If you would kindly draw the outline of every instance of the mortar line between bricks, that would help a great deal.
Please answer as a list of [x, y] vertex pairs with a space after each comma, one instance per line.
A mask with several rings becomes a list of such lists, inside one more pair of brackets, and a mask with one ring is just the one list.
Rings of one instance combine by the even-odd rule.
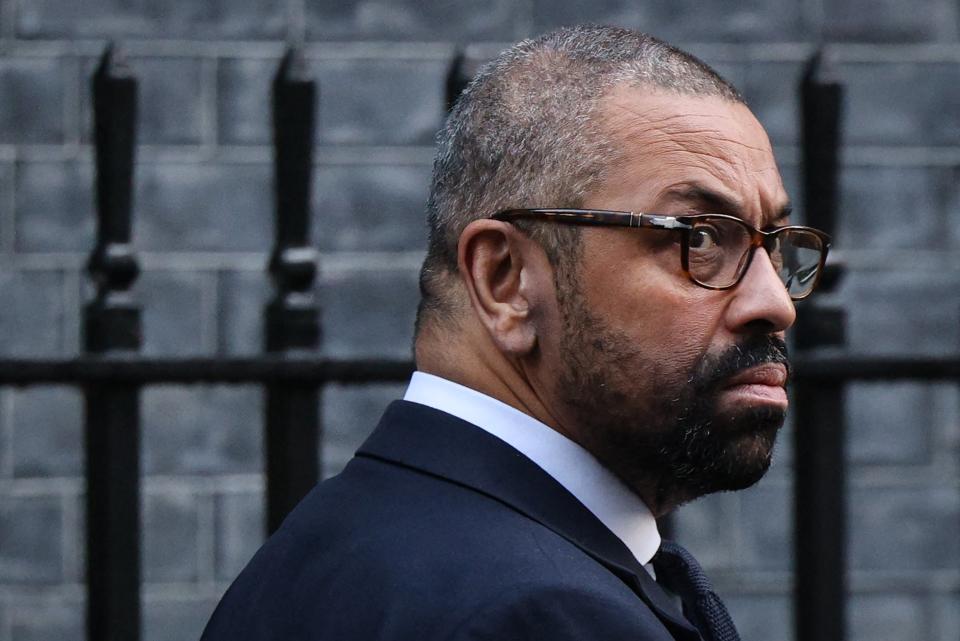
[[195, 601], [199, 599], [219, 599], [229, 586], [231, 582], [220, 581], [216, 582], [157, 582], [143, 583], [142, 598], [147, 602], [168, 601]]
[[422, 249], [415, 251], [385, 252], [372, 251], [368, 252], [333, 252], [320, 255], [321, 282], [325, 274], [337, 275], [342, 272], [399, 271], [419, 270], [425, 253]]
[[[131, 57], [183, 58], [188, 57], [222, 57], [258, 59], [280, 59], [289, 45], [287, 40], [229, 40], [203, 41], [184, 39], [121, 38], [114, 38], [122, 43], [124, 51]], [[309, 59], [403, 59], [446, 60], [452, 58], [456, 47], [448, 41], [367, 41], [346, 40], [342, 41], [304, 41], [302, 54]], [[56, 57], [67, 55], [82, 57], [99, 57], [111, 38], [97, 38], [12, 40], [3, 54], [15, 57]], [[513, 43], [497, 43], [497, 52]]]
[[[184, 492], [226, 493], [262, 492], [265, 486], [261, 473], [248, 473], [246, 474], [228, 474], [216, 476], [189, 474], [153, 475], [141, 478], [144, 493]], [[0, 479], [0, 494], [18, 498], [26, 498], [67, 494], [77, 497], [83, 492], [83, 478], [78, 476], [65, 477]]]
[[[952, 167], [960, 163], [960, 145], [952, 146], [889, 146], [862, 144], [848, 144], [841, 149], [841, 164], [843, 168], [856, 167], [902, 167], [906, 168], [919, 167]], [[780, 167], [798, 166], [800, 162], [800, 148], [794, 145], [775, 145], [774, 152]]]
[[[889, 265], [901, 263], [908, 264], [917, 272], [929, 272], [960, 271], [950, 267], [957, 265], [960, 251], [949, 249], [878, 248], [865, 250], [837, 249], [830, 255], [853, 270], [870, 269], [884, 271], [896, 271]], [[255, 271], [264, 273], [264, 279], [268, 278], [265, 269], [268, 256], [266, 252], [223, 252], [214, 254], [199, 252], [137, 252], [141, 267], [146, 271]], [[320, 270], [338, 275], [342, 272], [393, 271], [419, 270], [425, 251], [418, 250], [320, 251]], [[80, 272], [84, 267], [87, 255], [80, 253], [33, 252], [0, 256], [0, 270], [53, 271], [66, 270]], [[82, 289], [82, 277], [79, 283]]]
[[[940, 594], [949, 593], [960, 588], [960, 571], [923, 568], [897, 571], [875, 570], [853, 570], [849, 572], [849, 592], [853, 594], [867, 594], [894, 591], [902, 591], [918, 594]], [[721, 569], [711, 568], [710, 576], [719, 589], [735, 591], [744, 594], [790, 594], [792, 589], [793, 575], [792, 570], [777, 570]]]
[[57, 477], [53, 478], [24, 478], [0, 479], [0, 493], [15, 498], [26, 498], [45, 497], [72, 494], [78, 497], [83, 490], [83, 479], [79, 477]]
[[852, 270], [871, 269], [881, 271], [899, 271], [890, 265], [910, 265], [912, 270], [919, 272], [960, 272], [957, 268], [960, 251], [954, 250], [924, 250], [889, 248], [890, 249], [862, 250], [840, 249], [831, 252], [831, 257]]
[[0, 256], [0, 270], [45, 271], [54, 271], [66, 268], [80, 269], [84, 265], [85, 259], [82, 254], [74, 253], [17, 253], [4, 256]]
[[845, 166], [906, 167], [918, 166], [923, 167], [950, 167], [960, 164], [960, 146], [920, 147], [909, 147], [866, 145], [849, 145], [842, 150], [842, 160]]
[[956, 478], [947, 478], [929, 464], [907, 465], [872, 465], [856, 464], [851, 470], [849, 476], [849, 489], [908, 489], [929, 490], [936, 487], [944, 487], [949, 483], [956, 484]]
[[[205, 144], [171, 145], [141, 144], [137, 146], [137, 164], [206, 164], [212, 161], [224, 164], [265, 164], [273, 162], [271, 147], [267, 145], [209, 145]], [[314, 167], [354, 165], [366, 166], [387, 165], [432, 165], [434, 150], [433, 146], [341, 146], [317, 145]], [[80, 143], [76, 145], [48, 144], [18, 145], [0, 144], [0, 161], [55, 162], [75, 161], [93, 163], [94, 147], [88, 143]]]
[[[890, 264], [906, 263], [919, 272], [960, 272], [956, 267], [960, 251], [952, 249], [877, 248], [864, 250], [838, 249], [832, 252], [831, 256], [853, 270], [870, 269], [884, 271], [895, 271]], [[222, 252], [214, 254], [199, 252], [137, 252], [141, 267], [146, 271], [255, 271], [264, 273], [264, 278], [269, 278], [265, 270], [268, 256], [267, 252]], [[347, 271], [402, 271], [419, 269], [425, 250], [321, 251], [319, 258], [321, 270], [336, 273]], [[0, 269], [14, 271], [66, 271], [77, 272], [78, 282], [82, 290], [83, 276], [79, 274], [84, 268], [86, 257], [84, 253], [31, 252], [0, 256]]]
[[191, 491], [211, 493], [223, 493], [229, 491], [243, 492], [258, 491], [263, 491], [265, 484], [262, 473], [232, 474], [227, 474], [215, 476], [191, 474], [180, 474], [152, 475], [143, 477], [142, 481], [144, 485], [145, 491], [156, 491], [161, 492], [173, 489], [183, 491]]
[[740, 570], [709, 568], [709, 576], [720, 592], [734, 591], [743, 595], [762, 595], [791, 594], [793, 579], [793, 573], [789, 570]]
[[837, 64], [854, 63], [907, 64], [947, 62], [960, 62], [960, 46], [956, 43], [933, 43], [893, 45], [858, 43], [850, 43], [839, 45], [830, 45], [831, 60]]
[[[862, 144], [848, 144], [842, 149], [841, 158], [844, 167], [952, 167], [960, 163], [960, 145], [914, 146]], [[237, 145], [216, 145], [205, 141], [198, 145], [141, 145], [137, 146], [138, 164], [157, 164], [199, 165], [214, 162], [224, 164], [266, 164], [272, 161], [271, 148], [266, 145], [241, 146]], [[330, 166], [431, 165], [435, 149], [431, 146], [369, 146], [317, 145], [314, 166], [322, 168]], [[79, 161], [93, 163], [93, 146], [87, 143], [74, 145], [0, 145], [0, 161], [53, 162]], [[782, 166], [796, 166], [799, 162], [799, 148], [795, 145], [782, 144], [774, 147], [775, 154]], [[215, 128], [216, 121], [209, 124]]]
[[86, 599], [86, 585], [82, 583], [33, 584], [10, 584], [0, 584], [0, 599], [6, 599], [9, 603], [14, 604], [35, 599], [46, 599], [55, 598], [73, 601]]
[[918, 569], [897, 571], [854, 569], [849, 572], [849, 584], [851, 592], [857, 594], [865, 594], [895, 590], [900, 591], [907, 591], [918, 594], [936, 594], [952, 592], [960, 588], [960, 570], [952, 569], [945, 570], [941, 569], [919, 568]]
[[[215, 254], [200, 252], [138, 252], [137, 256], [143, 271], [214, 271], [221, 270], [262, 272], [265, 279], [270, 279], [266, 269], [268, 258], [268, 252], [226, 252]], [[403, 271], [419, 269], [426, 250], [378, 251], [322, 251], [319, 258], [321, 270], [327, 270], [336, 273], [346, 271]], [[37, 252], [0, 257], [0, 269], [50, 271], [65, 269], [83, 270], [86, 259], [86, 254], [76, 253]]]
[[[182, 39], [122, 38], [125, 51], [132, 57], [235, 57], [261, 59], [279, 59], [287, 47], [288, 41], [266, 40], [222, 40], [210, 42]], [[423, 59], [446, 60], [453, 57], [457, 45], [448, 41], [329, 40], [323, 41], [304, 41], [303, 52], [308, 59]], [[952, 42], [930, 43], [877, 43], [829, 42], [823, 44], [837, 62], [873, 62], [896, 63], [952, 62], [960, 61], [960, 43]], [[807, 59], [817, 48], [817, 40], [791, 41], [749, 44], [686, 40], [677, 40], [676, 45], [695, 52], [708, 61], [771, 61], [795, 62]], [[7, 40], [4, 54], [14, 57], [58, 57], [64, 55], [99, 57], [110, 38], [102, 38]], [[467, 44], [468, 51], [478, 52], [480, 57], [490, 57], [514, 43], [507, 41], [479, 40]]]
[[238, 475], [228, 477], [235, 480], [225, 482], [222, 477], [210, 479], [194, 475], [168, 475], [142, 477], [143, 491], [144, 495], [156, 496], [177, 494], [182, 495], [192, 495], [197, 497], [218, 495], [230, 490], [240, 493], [246, 493], [260, 491], [264, 486], [263, 482], [253, 479], [245, 479], [240, 482], [235, 481]]

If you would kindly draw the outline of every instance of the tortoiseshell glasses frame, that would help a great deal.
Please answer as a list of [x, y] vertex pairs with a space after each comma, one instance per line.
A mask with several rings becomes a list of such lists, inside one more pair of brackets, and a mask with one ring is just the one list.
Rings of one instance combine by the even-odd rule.
[[704, 214], [673, 216], [648, 213], [582, 209], [537, 209], [505, 209], [492, 215], [492, 219], [509, 222], [521, 219], [530, 219], [569, 224], [655, 229], [680, 233], [681, 267], [688, 278], [697, 285], [711, 290], [725, 290], [736, 286], [747, 272], [757, 248], [762, 247], [767, 251], [772, 263], [792, 300], [802, 300], [813, 292], [820, 279], [830, 246], [830, 236], [816, 228], [794, 225], [777, 227], [767, 231], [758, 229], [738, 217], [722, 214]]

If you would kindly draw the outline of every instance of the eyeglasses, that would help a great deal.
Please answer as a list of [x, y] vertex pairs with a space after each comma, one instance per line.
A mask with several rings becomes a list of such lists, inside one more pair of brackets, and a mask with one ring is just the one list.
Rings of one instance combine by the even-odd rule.
[[792, 300], [800, 300], [810, 295], [819, 281], [830, 246], [830, 237], [822, 231], [806, 226], [784, 226], [768, 231], [759, 230], [737, 217], [720, 214], [707, 214], [672, 216], [645, 213], [578, 209], [511, 209], [492, 214], [491, 219], [509, 222], [520, 219], [536, 219], [561, 223], [603, 226], [616, 226], [677, 231], [681, 233], [681, 266], [688, 277], [699, 286], [715, 290], [729, 289], [737, 285], [748, 269], [756, 249], [761, 246], [768, 252], [771, 261]]

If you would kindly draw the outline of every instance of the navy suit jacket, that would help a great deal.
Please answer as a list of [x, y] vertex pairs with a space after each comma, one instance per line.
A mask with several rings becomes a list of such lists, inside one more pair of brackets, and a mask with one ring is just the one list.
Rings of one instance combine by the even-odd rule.
[[516, 450], [479, 428], [447, 414], [418, 404], [398, 401], [390, 405], [377, 428], [340, 475], [317, 486], [286, 519], [228, 590], [207, 626], [201, 641], [488, 640], [698, 641], [700, 636], [617, 537], [553, 478]]

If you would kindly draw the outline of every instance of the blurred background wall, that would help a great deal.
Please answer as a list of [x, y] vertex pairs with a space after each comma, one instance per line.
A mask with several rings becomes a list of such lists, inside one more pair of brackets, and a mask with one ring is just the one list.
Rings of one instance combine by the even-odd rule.
[[[119, 41], [142, 85], [134, 233], [144, 272], [134, 291], [145, 313], [145, 353], [153, 355], [247, 354], [261, 351], [261, 311], [271, 290], [264, 268], [272, 234], [269, 83], [288, 42], [302, 44], [310, 71], [320, 84], [314, 204], [316, 245], [323, 251], [318, 289], [325, 324], [324, 355], [408, 357], [416, 298], [416, 273], [424, 244], [423, 205], [427, 194], [433, 135], [443, 116], [445, 73], [458, 46], [487, 51], [559, 25], [590, 21], [641, 28], [693, 51], [737, 83], [770, 133], [789, 189], [799, 200], [796, 89], [802, 64], [818, 42], [826, 43], [847, 90], [842, 211], [835, 242], [849, 273], [832, 299], [847, 310], [850, 350], [886, 354], [956, 354], [960, 338], [960, 6], [953, 0], [596, 1], [556, 0], [274, 0], [0, 0], [0, 353], [9, 356], [67, 356], [79, 353], [79, 309], [92, 292], [83, 268], [94, 230], [89, 76], [108, 39]], [[851, 630], [853, 639], [955, 641], [960, 623], [960, 401], [956, 384], [859, 384], [849, 388]], [[261, 396], [256, 387], [152, 387], [143, 394], [144, 637], [151, 641], [196, 639], [219, 596], [256, 548], [262, 537]], [[0, 641], [82, 640], [83, 630], [82, 398], [71, 388], [0, 388]], [[748, 492], [710, 497], [681, 509], [677, 533], [712, 572], [746, 639], [790, 640], [791, 498], [789, 433], [767, 478]], [[332, 387], [324, 391], [324, 472], [336, 473], [402, 386]]]

